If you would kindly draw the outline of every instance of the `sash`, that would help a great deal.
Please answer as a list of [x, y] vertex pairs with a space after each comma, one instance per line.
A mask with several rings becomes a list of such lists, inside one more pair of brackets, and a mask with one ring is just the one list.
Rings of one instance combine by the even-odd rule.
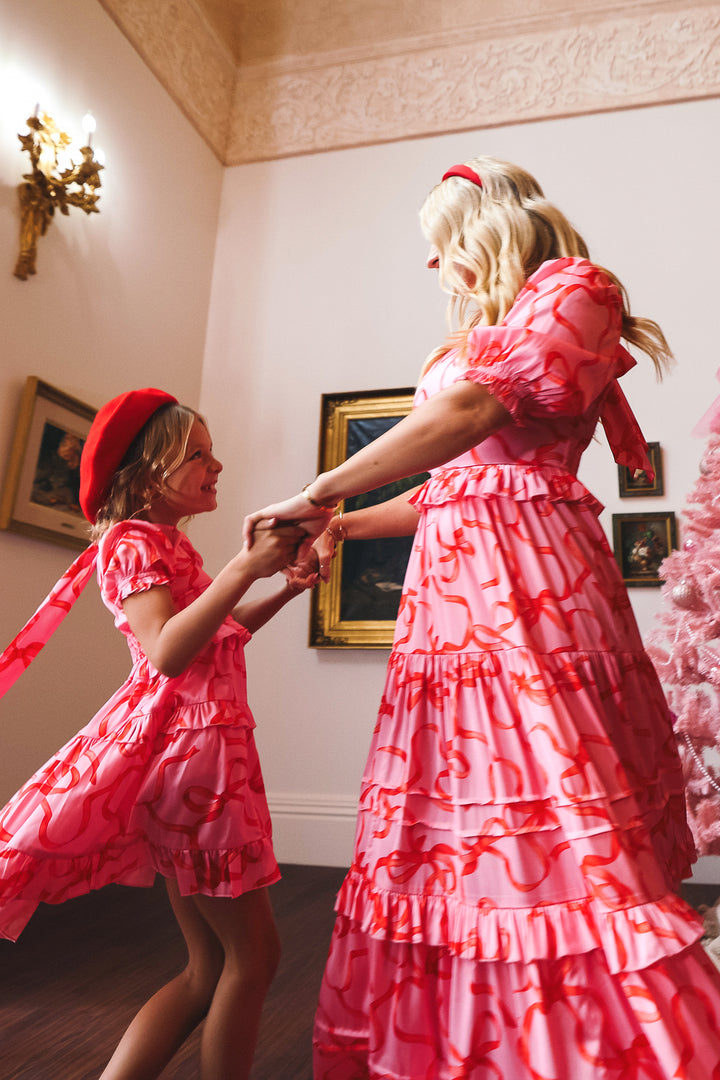
[[97, 544], [93, 543], [77, 558], [53, 587], [51, 591], [12, 642], [0, 656], [0, 698], [8, 691], [41, 650], [66, 616], [86, 586], [95, 569], [98, 552]]

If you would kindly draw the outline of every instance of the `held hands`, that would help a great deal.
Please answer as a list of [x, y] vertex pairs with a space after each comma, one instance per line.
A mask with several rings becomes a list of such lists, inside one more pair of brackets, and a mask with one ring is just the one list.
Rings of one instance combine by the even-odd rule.
[[284, 570], [298, 560], [302, 548], [307, 545], [307, 533], [301, 528], [291, 523], [275, 526], [263, 525], [257, 527], [254, 533], [252, 546], [246, 542], [242, 550], [252, 567], [254, 574], [258, 577], [270, 577], [278, 571]]
[[291, 498], [269, 505], [247, 516], [243, 528], [244, 541], [252, 548], [254, 532], [262, 527], [271, 528], [280, 523], [299, 526], [304, 533], [307, 542], [305, 550], [309, 548], [312, 541], [322, 533], [334, 513], [334, 507], [324, 507], [312, 502], [304, 492]]
[[[296, 529], [302, 539], [297, 547], [294, 560], [283, 569], [289, 586], [296, 592], [315, 586], [319, 580], [328, 581], [330, 576], [331, 562], [334, 556], [337, 537], [328, 527], [338, 507], [323, 505], [312, 496], [307, 485], [300, 494], [284, 501], [272, 504], [246, 517], [243, 529], [244, 540], [248, 551], [252, 548], [259, 534]], [[338, 516], [342, 524], [342, 513]]]

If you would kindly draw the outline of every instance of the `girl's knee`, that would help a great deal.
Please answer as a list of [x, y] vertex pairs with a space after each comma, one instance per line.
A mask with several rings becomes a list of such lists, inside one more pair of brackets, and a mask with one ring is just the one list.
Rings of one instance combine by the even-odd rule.
[[244, 986], [247, 992], [253, 993], [262, 998], [266, 995], [275, 976], [280, 961], [281, 951], [280, 940], [274, 925], [265, 930], [260, 939], [255, 942], [252, 948], [229, 953], [226, 959], [226, 972], [231, 972]]
[[206, 1014], [211, 1004], [219, 981], [222, 974], [222, 966], [202, 967], [189, 963], [181, 975], [186, 984], [188, 994], [193, 1000], [197, 1009], [202, 1015]]
[[266, 890], [257, 890], [234, 899], [199, 896], [194, 898], [198, 909], [224, 953], [223, 979], [242, 982], [249, 991], [264, 995], [272, 982], [280, 960], [280, 941]]
[[212, 1001], [218, 983], [222, 975], [225, 961], [223, 950], [218, 943], [214, 943], [214, 947], [200, 949], [196, 947], [190, 951], [188, 962], [181, 976], [186, 984], [188, 994], [192, 997], [204, 1014], [208, 1009]]

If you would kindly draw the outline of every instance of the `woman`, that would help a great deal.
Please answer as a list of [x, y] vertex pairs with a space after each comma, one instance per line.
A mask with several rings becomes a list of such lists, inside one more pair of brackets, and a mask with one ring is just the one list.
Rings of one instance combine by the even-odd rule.
[[[659, 326], [630, 315], [624, 290], [614, 276], [590, 263], [584, 241], [523, 169], [486, 157], [450, 169], [423, 205], [420, 221], [431, 245], [430, 262], [458, 309], [461, 327], [426, 363], [411, 415], [337, 468], [319, 476], [301, 494], [250, 516], [248, 531], [265, 518], [300, 521], [316, 537], [322, 566], [340, 539], [415, 533], [383, 698], [363, 781], [353, 864], [342, 888], [315, 1029], [315, 1080], [392, 1077], [396, 1080], [605, 1080], [720, 1077], [720, 978], [698, 943], [702, 927], [674, 891], [694, 858], [669, 712], [642, 644], [620, 574], [599, 523], [600, 505], [576, 478], [578, 464], [600, 418], [618, 462], [648, 469], [645, 442], [616, 380], [635, 363], [620, 338], [648, 354], [659, 371], [672, 359]], [[330, 518], [339, 500], [426, 469], [431, 478], [412, 494], [368, 510]]]

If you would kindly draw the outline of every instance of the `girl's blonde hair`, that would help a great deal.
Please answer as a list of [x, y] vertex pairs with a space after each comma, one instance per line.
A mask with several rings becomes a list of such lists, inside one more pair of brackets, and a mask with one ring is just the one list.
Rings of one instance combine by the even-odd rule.
[[191, 430], [196, 419], [205, 424], [204, 418], [188, 406], [172, 403], [163, 406], [154, 413], [132, 442], [113, 478], [110, 490], [97, 515], [91, 531], [92, 539], [96, 541], [115, 523], [129, 519], [149, 509], [154, 501], [165, 493], [168, 479], [183, 462]]
[[[547, 260], [570, 256], [589, 258], [587, 244], [560, 210], [546, 199], [540, 185], [528, 172], [512, 164], [492, 157], [477, 157], [465, 163], [481, 178], [482, 188], [467, 180], [452, 176], [432, 189], [419, 213], [425, 238], [438, 249], [441, 287], [450, 294], [449, 319], [457, 318], [461, 329], [429, 357], [424, 371], [458, 343], [462, 346], [470, 330], [477, 325], [496, 325], [504, 319], [528, 278]], [[659, 378], [674, 359], [661, 328], [653, 320], [631, 316], [627, 292], [613, 273], [599, 267], [619, 289], [622, 302], [622, 338], [650, 356]]]

